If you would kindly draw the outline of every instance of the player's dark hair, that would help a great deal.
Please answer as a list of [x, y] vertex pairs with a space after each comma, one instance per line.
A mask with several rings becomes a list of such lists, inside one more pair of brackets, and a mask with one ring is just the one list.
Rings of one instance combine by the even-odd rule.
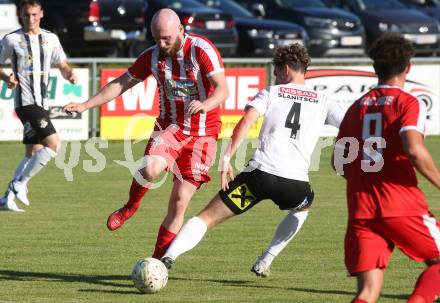
[[400, 35], [396, 34], [385, 34], [374, 42], [369, 50], [368, 55], [373, 61], [373, 66], [379, 79], [385, 81], [394, 76], [401, 74], [409, 64], [411, 59], [415, 54], [414, 48], [411, 42]]
[[290, 66], [293, 70], [298, 71], [305, 73], [310, 63], [310, 57], [305, 47], [298, 43], [294, 43], [286, 46], [277, 47], [275, 50], [274, 55], [272, 62], [275, 66], [282, 66], [286, 64]]
[[21, 0], [19, 4], [19, 9], [21, 9], [26, 6], [40, 6], [42, 9], [42, 5], [40, 1], [38, 0]]

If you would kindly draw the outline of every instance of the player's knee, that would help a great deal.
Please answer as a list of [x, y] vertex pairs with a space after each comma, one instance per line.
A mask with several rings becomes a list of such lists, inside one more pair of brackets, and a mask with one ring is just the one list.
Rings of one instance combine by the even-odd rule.
[[163, 161], [159, 160], [153, 159], [148, 162], [148, 164], [143, 167], [139, 169], [139, 173], [141, 174], [143, 178], [149, 182], [151, 182], [157, 178], [166, 168], [166, 165]]
[[139, 171], [142, 176], [146, 181], [151, 182], [155, 179], [156, 179], [159, 174], [157, 171], [157, 170], [150, 166], [143, 168], [139, 170]]

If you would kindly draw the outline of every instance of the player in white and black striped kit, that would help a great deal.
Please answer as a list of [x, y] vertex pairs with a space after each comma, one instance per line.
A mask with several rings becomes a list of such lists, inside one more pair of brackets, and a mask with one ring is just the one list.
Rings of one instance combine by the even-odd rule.
[[[0, 79], [7, 83], [8, 88], [15, 89], [15, 110], [24, 127], [23, 142], [25, 146], [25, 156], [17, 167], [13, 178], [9, 184], [4, 196], [0, 198], [0, 210], [22, 211], [15, 203], [14, 198], [16, 197], [26, 205], [30, 205], [27, 196], [27, 183], [37, 173], [55, 156], [60, 145], [60, 139], [49, 117], [47, 99], [47, 89], [50, 69], [53, 64], [57, 65], [63, 77], [72, 83], [76, 83], [76, 75], [66, 61], [66, 56], [57, 36], [50, 32], [40, 28], [40, 21], [43, 16], [42, 4], [37, 0], [22, 0], [19, 6], [21, 19], [23, 27], [5, 36], [1, 42], [0, 51]], [[10, 58], [13, 72], [9, 75], [4, 72], [2, 67]]]
[[[344, 115], [342, 108], [326, 96], [305, 86], [305, 75], [310, 59], [306, 49], [298, 44], [287, 46], [278, 48], [275, 52], [273, 60], [276, 84], [260, 91], [247, 106], [244, 115], [234, 130], [231, 142], [227, 149], [223, 158], [222, 181], [222, 189], [200, 213], [185, 224], [161, 260], [169, 269], [177, 257], [197, 245], [207, 230], [232, 217], [248, 210], [264, 199], [271, 199], [280, 209], [288, 212], [277, 228], [270, 244], [251, 269], [257, 276], [267, 277], [272, 261], [282, 251], [298, 232], [306, 219], [314, 194], [309, 183], [308, 174], [312, 153], [325, 123], [338, 127]], [[250, 128], [261, 115], [265, 117], [259, 136], [259, 146], [251, 159], [247, 168], [234, 179], [233, 170], [229, 162], [241, 142], [245, 139]], [[232, 180], [228, 184], [228, 178]]]

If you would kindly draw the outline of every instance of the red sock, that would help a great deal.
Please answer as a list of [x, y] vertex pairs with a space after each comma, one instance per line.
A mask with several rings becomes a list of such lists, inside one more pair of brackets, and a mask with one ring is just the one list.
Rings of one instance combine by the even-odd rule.
[[[429, 267], [420, 275], [413, 292], [411, 296], [407, 302], [410, 303], [417, 303], [421, 302], [428, 303], [432, 303], [440, 294], [440, 264], [436, 264]], [[424, 301], [422, 299], [423, 297]]]
[[129, 193], [129, 199], [126, 204], [126, 207], [130, 209], [131, 210], [136, 211], [138, 208], [143, 197], [146, 193], [148, 190], [148, 188], [141, 185], [133, 178], [131, 186]]
[[367, 301], [360, 299], [357, 298], [352, 301], [350, 302], [353, 303], [369, 303]]
[[154, 252], [152, 257], [157, 259], [161, 259], [176, 236], [176, 234], [169, 231], [162, 225], [161, 224], [157, 237], [157, 239]]

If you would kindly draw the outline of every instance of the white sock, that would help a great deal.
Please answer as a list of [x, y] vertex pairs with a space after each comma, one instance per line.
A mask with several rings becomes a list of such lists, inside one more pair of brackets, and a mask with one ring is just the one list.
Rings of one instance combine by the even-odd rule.
[[36, 152], [30, 159], [26, 167], [21, 175], [19, 182], [24, 185], [46, 165], [50, 160], [56, 156], [56, 152], [51, 149], [47, 147], [44, 147]]
[[24, 158], [19, 164], [16, 168], [13, 179], [14, 180], [18, 179], [18, 178], [23, 172], [29, 162], [31, 158], [24, 157]]
[[288, 244], [295, 236], [301, 228], [303, 224], [307, 218], [309, 210], [297, 212], [290, 211], [287, 215], [281, 222], [278, 226], [273, 237], [271, 242], [269, 246], [260, 258], [263, 261], [270, 266], [274, 259]]
[[[12, 182], [18, 179], [21, 175], [23, 171], [29, 162], [30, 160], [30, 158], [24, 157], [21, 162], [17, 166], [12, 179]], [[12, 195], [12, 193], [9, 189], [9, 185], [3, 196], [3, 198], [11, 199], [10, 195]]]
[[166, 252], [164, 257], [169, 257], [174, 260], [182, 254], [190, 250], [196, 246], [200, 242], [204, 236], [207, 230], [207, 226], [203, 220], [198, 217], [194, 217], [187, 221], [187, 222], [181, 229]]

